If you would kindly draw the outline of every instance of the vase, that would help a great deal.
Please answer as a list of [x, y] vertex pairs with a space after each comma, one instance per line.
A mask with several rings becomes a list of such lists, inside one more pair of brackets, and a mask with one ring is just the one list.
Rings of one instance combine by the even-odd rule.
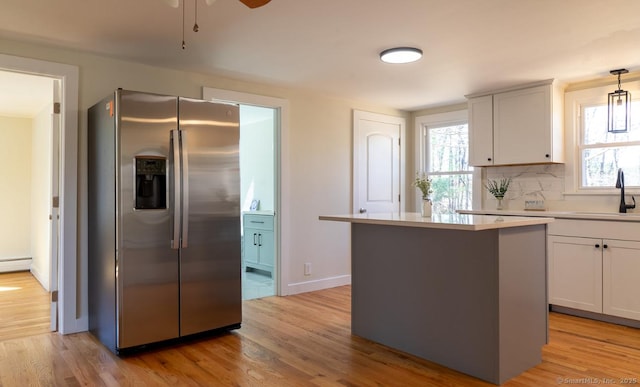
[[497, 210], [503, 210], [503, 197], [496, 197], [497, 202], [496, 207]]
[[431, 217], [432, 213], [432, 203], [430, 199], [422, 199], [421, 213], [422, 217]]

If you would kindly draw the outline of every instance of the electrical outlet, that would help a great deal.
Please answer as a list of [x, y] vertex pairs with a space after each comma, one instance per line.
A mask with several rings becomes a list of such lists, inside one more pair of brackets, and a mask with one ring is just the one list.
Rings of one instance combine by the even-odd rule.
[[308, 276], [311, 275], [311, 263], [305, 263], [304, 266], [304, 275]]

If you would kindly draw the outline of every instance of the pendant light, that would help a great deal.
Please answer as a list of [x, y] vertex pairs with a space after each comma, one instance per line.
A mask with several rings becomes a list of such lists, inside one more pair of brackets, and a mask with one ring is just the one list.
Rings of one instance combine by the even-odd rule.
[[380, 58], [383, 62], [388, 63], [398, 64], [415, 62], [421, 58], [423, 53], [420, 49], [412, 47], [397, 47], [393, 48], [387, 49], [380, 53]]
[[631, 96], [629, 92], [621, 89], [621, 85], [620, 76], [629, 72], [627, 69], [620, 69], [616, 70], [611, 70], [610, 73], [618, 76], [618, 90], [608, 93], [608, 132], [613, 133], [620, 133], [629, 131], [630, 121], [630, 108]]

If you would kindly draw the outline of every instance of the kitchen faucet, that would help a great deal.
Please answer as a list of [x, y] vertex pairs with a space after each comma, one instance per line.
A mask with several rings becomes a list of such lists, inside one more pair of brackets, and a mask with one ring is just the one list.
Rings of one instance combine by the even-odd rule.
[[633, 204], [626, 204], [625, 198], [624, 183], [624, 174], [621, 168], [618, 168], [618, 174], [617, 179], [615, 187], [621, 189], [621, 196], [619, 210], [620, 213], [626, 213], [628, 209], [634, 209], [636, 206], [635, 199], [632, 195]]

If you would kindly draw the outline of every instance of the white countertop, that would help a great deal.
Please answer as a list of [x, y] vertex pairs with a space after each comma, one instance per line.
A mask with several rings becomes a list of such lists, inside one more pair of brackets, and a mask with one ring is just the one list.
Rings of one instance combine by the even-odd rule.
[[367, 213], [363, 214], [329, 215], [319, 217], [320, 220], [337, 221], [355, 223], [398, 226], [430, 228], [475, 231], [545, 224], [552, 222], [554, 219], [550, 217], [538, 217], [502, 216], [462, 214], [434, 214], [430, 217], [423, 217], [418, 213]]
[[275, 214], [273, 210], [251, 210], [249, 211], [242, 211], [242, 214], [265, 215], [273, 215]]
[[634, 222], [640, 222], [640, 214], [636, 213], [602, 213], [594, 212], [572, 211], [536, 211], [514, 210], [459, 210], [458, 213], [463, 214], [486, 215], [524, 216], [529, 217], [549, 217], [565, 219], [603, 220]]

